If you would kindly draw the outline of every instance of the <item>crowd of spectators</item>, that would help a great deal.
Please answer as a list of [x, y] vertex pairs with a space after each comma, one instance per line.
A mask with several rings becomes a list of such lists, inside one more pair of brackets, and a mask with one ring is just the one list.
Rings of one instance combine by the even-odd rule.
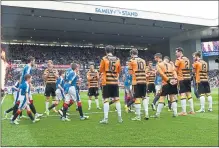
[[[9, 45], [8, 48], [9, 53], [7, 58], [8, 58], [9, 63], [13, 63], [14, 61], [19, 60], [23, 63], [25, 63], [28, 56], [35, 56], [37, 64], [45, 64], [47, 60], [53, 60], [55, 65], [69, 65], [73, 60], [80, 64], [80, 75], [82, 79], [81, 89], [87, 89], [87, 85], [86, 74], [89, 67], [89, 63], [94, 62], [97, 69], [101, 59], [105, 54], [104, 49], [98, 48], [71, 47], [51, 46], [47, 46], [25, 45]], [[15, 81], [19, 79], [21, 74], [21, 68], [7, 68], [6, 86], [12, 86], [15, 82]], [[42, 78], [42, 73], [43, 75], [44, 68], [34, 68], [33, 71], [33, 86], [44, 86], [44, 82]], [[214, 70], [209, 72], [209, 79], [211, 87], [219, 87], [218, 79], [219, 81], [219, 70]], [[116, 49], [114, 52], [115, 55], [120, 58], [123, 67], [128, 59], [129, 55], [129, 50]], [[143, 50], [139, 50], [139, 56], [147, 60], [152, 60], [154, 53], [147, 51]]]

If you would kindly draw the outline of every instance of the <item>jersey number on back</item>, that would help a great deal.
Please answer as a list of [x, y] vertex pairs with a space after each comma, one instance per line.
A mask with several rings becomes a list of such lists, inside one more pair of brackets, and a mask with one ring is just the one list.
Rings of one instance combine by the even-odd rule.
[[137, 63], [138, 67], [138, 70], [143, 71], [145, 69], [144, 64], [142, 61], [138, 61]]
[[115, 67], [116, 62], [114, 61], [110, 61], [109, 64], [109, 70], [111, 71], [115, 71], [116, 69], [116, 65]]
[[202, 66], [202, 71], [207, 71], [207, 67], [206, 64], [203, 63]]

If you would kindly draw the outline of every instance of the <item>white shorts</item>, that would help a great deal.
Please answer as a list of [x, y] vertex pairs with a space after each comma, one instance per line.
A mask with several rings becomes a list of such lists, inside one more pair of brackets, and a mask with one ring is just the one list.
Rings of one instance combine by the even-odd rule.
[[125, 86], [125, 92], [127, 93], [131, 93], [132, 87], [132, 85], [128, 86], [130, 87]]
[[32, 96], [32, 92], [30, 91], [29, 95], [29, 99], [32, 100], [33, 100]]
[[161, 92], [161, 85], [157, 85], [155, 86], [156, 92], [157, 94], [160, 90]]
[[55, 93], [56, 93], [56, 100], [60, 101], [64, 99], [65, 99], [64, 93], [59, 89], [57, 89]]
[[27, 98], [25, 97], [27, 96], [19, 95], [18, 101], [20, 101], [19, 107], [18, 107], [20, 110], [29, 109], [29, 104], [28, 106], [29, 103]]
[[75, 86], [71, 86], [69, 89], [68, 93], [65, 95], [65, 101], [67, 101], [67, 102], [71, 100], [75, 101], [74, 102], [78, 101], [76, 102], [80, 101], [80, 97], [78, 91], [77, 91]]
[[13, 91], [14, 103], [12, 104], [15, 104], [18, 100], [19, 95], [19, 91], [15, 91], [14, 93]]

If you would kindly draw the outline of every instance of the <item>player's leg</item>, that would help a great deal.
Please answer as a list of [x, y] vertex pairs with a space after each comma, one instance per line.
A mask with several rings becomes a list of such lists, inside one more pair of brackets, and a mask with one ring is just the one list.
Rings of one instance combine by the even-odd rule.
[[191, 81], [189, 80], [187, 80], [185, 85], [186, 85], [187, 90], [186, 91], [186, 96], [187, 96], [190, 108], [189, 114], [194, 114], [195, 113], [194, 110], [194, 105], [192, 96], [191, 91]]
[[11, 122], [13, 124], [19, 124], [16, 120], [17, 118], [20, 114], [23, 109], [23, 108], [25, 105], [27, 101], [28, 100], [24, 97], [26, 96], [19, 96], [18, 100], [15, 105], [16, 105], [16, 109], [15, 107], [13, 111], [14, 113], [12, 117]]
[[108, 119], [109, 107], [109, 99], [110, 95], [109, 97], [108, 85], [104, 85], [103, 87], [102, 85], [102, 95], [104, 100], [103, 103], [104, 117], [100, 122], [102, 124], [107, 124], [108, 123]]
[[[136, 100], [134, 96], [134, 87], [136, 86], [132, 85], [134, 86], [130, 86], [130, 98], [128, 102], [127, 101], [127, 105], [125, 105], [125, 111], [128, 112], [129, 112], [130, 107], [135, 103], [135, 99]], [[136, 105], [134, 105], [134, 106], [135, 106]]]
[[60, 110], [58, 111], [61, 116], [63, 122], [64, 121], [70, 121], [70, 119], [68, 119], [66, 114], [68, 109], [68, 105], [71, 99], [71, 96], [68, 94], [66, 94], [66, 97], [64, 102], [63, 103], [62, 111]]
[[49, 84], [46, 84], [45, 93], [46, 94], [44, 94], [46, 98], [45, 103], [45, 107], [46, 111], [48, 111], [49, 105], [49, 103], [50, 99], [49, 101], [50, 97], [51, 87]]
[[89, 88], [88, 93], [89, 98], [88, 101], [88, 110], [92, 109], [91, 108], [92, 99], [93, 93], [93, 88]]
[[141, 100], [142, 98], [141, 93], [141, 89], [140, 91], [139, 87], [140, 89], [139, 84], [135, 85], [133, 87], [134, 98], [136, 98], [134, 102], [135, 104], [136, 117], [135, 117], [130, 120], [136, 121], [140, 121], [141, 119], [141, 114], [140, 116], [141, 112]]
[[37, 113], [33, 102], [34, 102], [33, 99], [31, 92], [30, 93], [29, 97], [30, 101], [29, 104], [30, 102], [29, 107], [30, 109], [34, 115], [35, 118], [41, 117], [43, 114], [41, 114]]
[[121, 105], [119, 97], [119, 89], [118, 85], [112, 85], [110, 89], [111, 91], [110, 90], [111, 97], [115, 98], [115, 104], [118, 115], [118, 121], [119, 123], [123, 122], [122, 117], [121, 109]]
[[177, 104], [175, 98], [175, 94], [171, 94], [169, 95], [172, 108], [173, 112], [173, 117], [176, 117], [177, 115]]
[[99, 96], [98, 87], [96, 87], [95, 90], [95, 96], [94, 94], [95, 98], [96, 108], [100, 110], [101, 109], [99, 105], [99, 101], [98, 96]]
[[205, 89], [202, 82], [201, 82], [197, 84], [198, 93], [200, 94], [200, 106], [201, 106], [200, 110], [196, 111], [197, 112], [201, 113], [200, 112], [202, 113], [205, 112], [205, 90], [203, 89]]
[[149, 101], [149, 97], [150, 91], [153, 91], [151, 90], [150, 89], [146, 95], [147, 86], [143, 84], [139, 85], [141, 86], [141, 93], [143, 94], [141, 94], [143, 101], [143, 105], [145, 113], [145, 118], [143, 119], [148, 120], [149, 118], [148, 107]]
[[179, 113], [180, 116], [184, 116], [187, 115], [186, 108], [186, 103], [187, 97], [185, 91], [186, 93], [186, 87], [184, 83], [184, 80], [180, 81], [179, 82], [179, 90], [180, 96], [181, 106], [182, 110], [181, 113]]
[[166, 84], [162, 86], [159, 100], [157, 108], [157, 111], [155, 115], [154, 115], [150, 117], [157, 118], [159, 117], [162, 110], [164, 106], [165, 99], [168, 94], [169, 90], [169, 84]]
[[82, 109], [82, 103], [80, 99], [80, 96], [77, 90], [75, 89], [77, 88], [73, 86], [70, 92], [71, 92], [72, 96], [73, 102], [77, 102], [78, 110], [80, 116], [80, 120], [84, 120], [89, 118], [89, 116], [85, 116]]
[[31, 110], [29, 106], [30, 105], [26, 105], [26, 108], [25, 106], [27, 113], [27, 114], [33, 123], [34, 123], [40, 120], [41, 119], [37, 119], [35, 116], [34, 118], [31, 112]]
[[213, 111], [212, 107], [213, 103], [213, 99], [212, 99], [210, 87], [209, 82], [205, 82], [204, 84], [205, 88], [205, 93], [207, 97], [209, 106], [208, 109], [209, 112], [212, 112]]

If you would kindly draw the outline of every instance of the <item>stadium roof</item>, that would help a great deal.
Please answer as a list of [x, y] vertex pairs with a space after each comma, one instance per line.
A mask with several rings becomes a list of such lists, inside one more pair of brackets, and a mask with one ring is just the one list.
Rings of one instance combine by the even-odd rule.
[[49, 10], [17, 7], [6, 6], [2, 6], [2, 32], [3, 40], [8, 41], [16, 40], [25, 41], [29, 40], [36, 41], [59, 42], [81, 43], [106, 44], [113, 44], [136, 45], [144, 45], [157, 44], [161, 42], [174, 36], [179, 35], [186, 32], [196, 30], [202, 28], [206, 26], [187, 24], [183, 24], [171, 22], [158, 21], [152, 20], [129, 18], [120, 17], [116, 16], [110, 16], [94, 14], [80, 13]]

